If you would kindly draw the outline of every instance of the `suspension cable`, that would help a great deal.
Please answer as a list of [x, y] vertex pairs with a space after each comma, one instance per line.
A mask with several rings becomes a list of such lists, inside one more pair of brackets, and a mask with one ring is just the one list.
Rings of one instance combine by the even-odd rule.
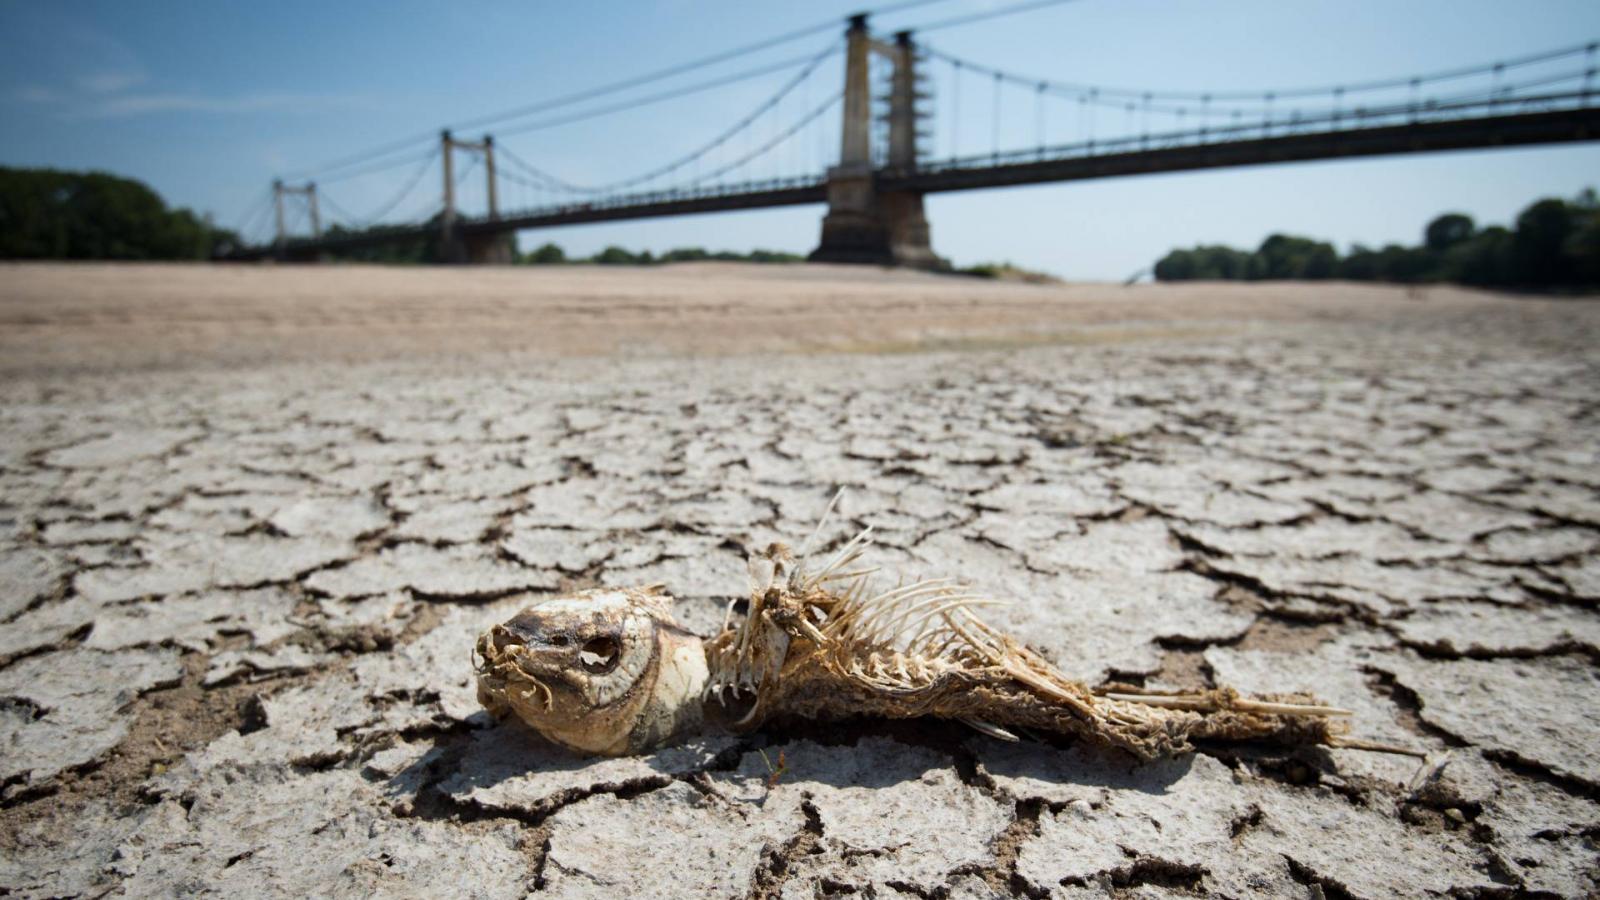
[[[1217, 119], [1230, 118], [1237, 119], [1244, 115], [1259, 116], [1272, 120], [1276, 100], [1283, 95], [1275, 91], [1250, 95], [1259, 100], [1259, 105], [1248, 107], [1215, 105], [1210, 102], [1217, 94], [1199, 94], [1199, 108], [1186, 105], [1154, 104], [1148, 98], [1156, 93], [1147, 91], [1139, 96], [1146, 123], [1143, 127], [1148, 128], [1148, 117], [1151, 113]], [[1117, 108], [1123, 107], [1123, 101], [1102, 96], [1105, 89], [1090, 86], [1070, 87], [1046, 81], [1046, 91], [1057, 98], [1074, 99], [1081, 104]], [[1006, 83], [1038, 90], [1037, 82], [1030, 82], [1027, 77], [1003, 72], [1001, 76]], [[1346, 91], [1341, 88], [1334, 88], [1330, 93], [1333, 108], [1341, 108]], [[963, 61], [964, 66], [993, 76], [994, 69]], [[1583, 76], [1583, 71], [1576, 70], [1547, 80], [1564, 80]], [[1497, 88], [1501, 93], [1529, 86], [1527, 82]], [[1411, 78], [1397, 82], [1410, 86]], [[1080, 107], [1080, 111], [1086, 118], [1089, 111]], [[1491, 71], [1488, 66], [1479, 71]]]
[[272, 192], [269, 188], [264, 195], [265, 202], [259, 205], [255, 212], [237, 232], [241, 240], [262, 240], [259, 236], [263, 233], [272, 208]]
[[[714, 54], [692, 61], [550, 100], [463, 121], [452, 127], [465, 129], [478, 127], [553, 109], [634, 87], [650, 84], [685, 73], [798, 40], [839, 27], [837, 20], [827, 20], [757, 42]], [[882, 16], [944, 2], [949, 0], [906, 0], [866, 11], [867, 16]], [[1051, 0], [1058, 3], [1066, 0]]]
[[923, 33], [930, 31], [960, 26], [1076, 1], [1077, 0], [1030, 0], [1030, 2], [1019, 3], [1011, 6], [963, 15], [912, 26], [908, 30]]
[[459, 188], [464, 182], [468, 175], [472, 173], [482, 161], [482, 156], [478, 154], [474, 154], [469, 162], [454, 179], [453, 187]]
[[319, 191], [319, 201], [322, 207], [331, 214], [335, 225], [347, 225], [353, 228], [358, 226], [358, 220], [338, 203], [325, 191]]
[[768, 152], [796, 134], [841, 101], [842, 93], [833, 95], [789, 128], [775, 136], [765, 144], [758, 147], [741, 157], [688, 183], [692, 185], [705, 183], [742, 166]]
[[[758, 41], [696, 59], [558, 97], [464, 120], [448, 127], [459, 130], [481, 127], [559, 108], [657, 82], [785, 44], [840, 27], [837, 19], [829, 19]], [[283, 175], [287, 178], [322, 176], [412, 147], [418, 143], [437, 139], [437, 131], [431, 131], [392, 141], [367, 150]], [[884, 16], [945, 2], [950, 0], [903, 0], [865, 11], [869, 16]]]
[[[1151, 100], [1192, 100], [1207, 103], [1218, 100], [1258, 100], [1266, 96], [1282, 99], [1339, 95], [1399, 88], [1457, 79], [1543, 63], [1590, 52], [1596, 42], [1587, 42], [1499, 62], [1441, 71], [1417, 76], [1389, 78], [1359, 83], [1265, 91], [1187, 91], [1139, 89], [1057, 81], [1014, 73], [962, 59], [927, 45], [922, 46], [929, 56], [944, 59], [989, 76], [996, 76], [1006, 81], [1025, 86], [1047, 85], [1050, 92], [1076, 97], [1091, 90], [1108, 101], [1116, 100], [1117, 105], [1128, 99], [1140, 99], [1147, 103]], [[1177, 111], [1150, 107], [1153, 112]]]
[[710, 141], [691, 152], [664, 165], [640, 174], [605, 184], [589, 186], [572, 184], [534, 167], [508, 151], [507, 156], [516, 164], [566, 191], [574, 193], [597, 194], [607, 193], [645, 183], [678, 170], [700, 159], [721, 146], [754, 123], [761, 116], [776, 107], [784, 97], [809, 78], [824, 61], [840, 52], [840, 46], [836, 43], [829, 46], [808, 61], [799, 73], [786, 83], [774, 94], [729, 128], [720, 133]]
[[[319, 184], [329, 184], [352, 179], [400, 167], [407, 164], [413, 163], [421, 157], [414, 151], [408, 154], [329, 176], [325, 176], [317, 179]], [[425, 156], [438, 152], [437, 137], [434, 146], [421, 155]]]
[[255, 202], [250, 206], [238, 217], [234, 230], [236, 234], [244, 234], [246, 228], [252, 224], [271, 203], [273, 193], [270, 188], [258, 194]]
[[[497, 151], [503, 160], [510, 162], [512, 166], [525, 172], [527, 177], [531, 177], [533, 182], [523, 182], [541, 190], [561, 193], [576, 194], [585, 193], [584, 187], [569, 183], [531, 164], [502, 144], [497, 147]], [[500, 174], [508, 176], [512, 174], [512, 170], [503, 170]]]
[[777, 63], [764, 65], [682, 87], [558, 117], [534, 122], [497, 132], [499, 136], [527, 133], [634, 109], [736, 83], [809, 63], [812, 59], [812, 53], [799, 57], [792, 57]]
[[340, 212], [352, 227], [362, 228], [371, 227], [390, 214], [414, 190], [440, 153], [440, 148], [437, 147], [422, 157], [420, 164], [396, 195], [365, 218], [355, 217], [345, 210], [324, 191], [319, 187], [320, 195], [336, 212]]
[[[1481, 109], [1489, 104], [1490, 94], [1481, 90], [1432, 99], [1422, 108], [1430, 115], [1442, 115], [1461, 111]], [[1352, 116], [1366, 123], [1381, 123], [1410, 118], [1416, 107], [1403, 99], [1386, 105], [1356, 109]], [[1196, 133], [1180, 130], [1170, 132], [1127, 136], [1106, 142], [1113, 145], [1140, 146], [1143, 150], [1151, 140], [1167, 146], [1178, 146], [1182, 140], [1193, 138]], [[1565, 92], [1515, 96], [1500, 102], [1509, 104], [1568, 103], [1578, 102], [1583, 95], [1579, 89]], [[1225, 141], [1234, 135], [1267, 136], [1269, 127], [1266, 121], [1240, 125], [1236, 123], [1230, 127], [1220, 128], [1208, 134]], [[1335, 116], [1352, 117], [1351, 111], [1318, 111], [1288, 122], [1293, 127], [1305, 128], [1337, 122]], [[1582, 79], [1583, 72], [1572, 71], [1567, 74], [1514, 85], [1512, 89], [1523, 90]], [[1055, 156], [1070, 156], [1083, 152], [1094, 153], [1095, 145], [1091, 139], [1047, 148]], [[985, 153], [942, 162], [943, 166], [992, 164], [992, 155]], [[1007, 152], [1001, 157], [1011, 157], [1024, 153], [1039, 156], [1036, 147]]]
[[[737, 158], [717, 168], [699, 175], [683, 184], [679, 189], [697, 186], [716, 179], [744, 166], [771, 151], [795, 136], [806, 127], [817, 120], [842, 100], [842, 92], [834, 94], [799, 120], [764, 143], [754, 148]], [[507, 172], [507, 177], [515, 183], [536, 188], [540, 186]]]

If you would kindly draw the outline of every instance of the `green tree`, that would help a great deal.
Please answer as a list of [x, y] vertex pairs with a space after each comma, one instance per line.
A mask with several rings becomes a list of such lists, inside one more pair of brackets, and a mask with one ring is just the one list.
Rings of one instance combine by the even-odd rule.
[[1469, 240], [1451, 247], [1445, 254], [1440, 264], [1440, 275], [1443, 280], [1479, 287], [1507, 287], [1515, 282], [1512, 261], [1512, 234], [1505, 227], [1491, 226], [1475, 233]]
[[751, 251], [746, 257], [750, 262], [769, 264], [790, 264], [804, 261], [804, 256], [788, 252], [757, 248]]
[[1591, 287], [1600, 286], [1600, 212], [1589, 212], [1582, 217], [1582, 221], [1570, 234], [1563, 248], [1569, 259], [1574, 281], [1581, 285]]
[[110, 259], [143, 260], [208, 258], [219, 248], [239, 242], [235, 234], [216, 228], [187, 209], [168, 209], [161, 197], [142, 182], [96, 172], [80, 173], [46, 169], [0, 168], [0, 258]]
[[[1155, 265], [1153, 275], [1160, 281], [1205, 280], [1257, 280], [1269, 277], [1329, 277], [1336, 254], [1331, 246], [1275, 234], [1264, 243], [1262, 251], [1251, 253], [1220, 245], [1201, 245], [1191, 249], [1179, 249], [1172, 251]], [[1273, 275], [1273, 265], [1303, 274]]]
[[1279, 280], [1284, 279], [1325, 278], [1331, 277], [1336, 267], [1337, 255], [1332, 245], [1302, 237], [1274, 234], [1265, 240], [1255, 254], [1260, 264], [1251, 269], [1260, 278]]
[[1364, 245], [1355, 244], [1349, 254], [1337, 261], [1335, 269], [1336, 278], [1357, 281], [1375, 281], [1381, 278], [1379, 253]]
[[1471, 217], [1461, 213], [1447, 213], [1437, 217], [1426, 226], [1424, 233], [1424, 244], [1428, 250], [1441, 254], [1472, 238], [1476, 230], [1474, 221]]
[[604, 265], [632, 265], [640, 263], [639, 257], [623, 248], [613, 245], [607, 247], [599, 253], [595, 254], [590, 260], [594, 263]]
[[1320, 242], [1314, 245], [1303, 259], [1299, 277], [1310, 280], [1325, 280], [1335, 277], [1338, 261], [1338, 253], [1331, 244]]
[[1196, 264], [1194, 252], [1175, 248], [1155, 264], [1153, 271], [1154, 277], [1159, 281], [1182, 281], [1195, 279]]
[[1200, 245], [1193, 250], [1194, 270], [1193, 278], [1207, 280], [1216, 280], [1239, 279], [1245, 277], [1249, 268], [1249, 254], [1221, 245]]
[[1533, 286], [1551, 286], [1570, 283], [1573, 276], [1572, 261], [1566, 251], [1566, 243], [1575, 230], [1573, 211], [1564, 200], [1548, 198], [1537, 201], [1518, 215], [1511, 245], [1511, 259], [1514, 277], [1518, 284]]
[[1573, 221], [1571, 232], [1562, 250], [1568, 258], [1574, 280], [1577, 284], [1588, 287], [1600, 286], [1600, 195], [1591, 187], [1583, 190], [1570, 204]]
[[1436, 269], [1435, 258], [1426, 250], [1419, 247], [1407, 247], [1396, 244], [1390, 244], [1382, 248], [1377, 255], [1377, 265], [1380, 280], [1401, 283], [1419, 283], [1432, 280]]
[[1443, 281], [1486, 287], [1600, 287], [1600, 195], [1589, 187], [1570, 201], [1548, 198], [1530, 205], [1518, 216], [1514, 230], [1494, 225], [1480, 230], [1468, 215], [1450, 212], [1436, 217], [1424, 228], [1422, 244], [1413, 248], [1393, 243], [1377, 250], [1357, 243], [1342, 258], [1329, 243], [1279, 233], [1270, 236], [1251, 254], [1219, 245], [1172, 250], [1155, 265], [1155, 278], [1164, 281], [1196, 279], [1318, 279], [1334, 277], [1350, 280], [1407, 283]]
[[675, 248], [664, 253], [661, 257], [661, 262], [678, 262], [701, 261], [712, 258], [710, 253], [700, 247], [693, 247], [689, 248]]
[[541, 265], [566, 263], [567, 259], [564, 251], [558, 244], [546, 242], [524, 256], [522, 262]]

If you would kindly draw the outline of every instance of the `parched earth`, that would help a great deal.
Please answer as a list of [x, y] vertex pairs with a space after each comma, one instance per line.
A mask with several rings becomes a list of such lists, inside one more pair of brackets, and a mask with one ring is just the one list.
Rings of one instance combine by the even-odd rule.
[[[1600, 887], [1600, 312], [1594, 303], [1339, 286], [1031, 287], [831, 269], [510, 272], [13, 267], [0, 273], [0, 618], [0, 893], [15, 896], [664, 896], [1169, 897], [1593, 896]], [[665, 583], [690, 629], [709, 633], [745, 586], [745, 550], [806, 535], [841, 486], [843, 519], [826, 540], [870, 523], [891, 572], [956, 575], [1011, 603], [991, 616], [1078, 679], [1310, 692], [1353, 711], [1356, 735], [1427, 752], [1429, 761], [1340, 749], [1209, 746], [1188, 757], [1147, 765], [1085, 745], [999, 742], [942, 722], [797, 724], [744, 736], [710, 735], [647, 757], [576, 759], [477, 709], [469, 671], [471, 636], [532, 600], [592, 584]], [[349, 295], [330, 312], [314, 301], [364, 279], [393, 288]]]

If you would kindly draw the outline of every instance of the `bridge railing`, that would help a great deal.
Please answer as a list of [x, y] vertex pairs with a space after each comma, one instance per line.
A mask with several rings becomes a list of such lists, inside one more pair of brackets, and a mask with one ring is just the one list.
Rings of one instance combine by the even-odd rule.
[[1508, 97], [1481, 97], [1398, 103], [1379, 106], [1321, 110], [1307, 114], [1293, 113], [1282, 118], [1137, 134], [1004, 151], [919, 160], [914, 170], [887, 168], [880, 171], [880, 176], [892, 178], [949, 171], [1171, 149], [1302, 135], [1352, 133], [1366, 129], [1588, 107], [1597, 95], [1589, 90]]
[[752, 194], [822, 187], [826, 182], [826, 173], [710, 185], [621, 194], [581, 201], [543, 205], [503, 213], [497, 217], [480, 216], [460, 219], [463, 227], [488, 227], [499, 221], [565, 216], [585, 212], [634, 208]]

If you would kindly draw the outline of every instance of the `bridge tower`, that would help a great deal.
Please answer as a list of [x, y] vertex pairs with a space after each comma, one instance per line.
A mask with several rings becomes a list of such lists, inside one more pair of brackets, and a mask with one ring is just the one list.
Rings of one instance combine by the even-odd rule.
[[443, 209], [440, 220], [441, 259], [447, 263], [508, 264], [514, 260], [514, 233], [510, 231], [491, 231], [463, 233], [459, 227], [455, 198], [454, 150], [477, 152], [483, 154], [489, 221], [499, 220], [493, 137], [486, 134], [480, 142], [458, 141], [447, 128], [441, 132], [441, 152], [443, 175]]
[[286, 219], [285, 206], [286, 198], [296, 196], [303, 197], [307, 210], [313, 239], [321, 238], [321, 232], [317, 190], [315, 182], [310, 182], [298, 187], [286, 185], [281, 179], [275, 179], [272, 186], [275, 218], [275, 230], [274, 245], [277, 257], [281, 259], [289, 258], [289, 252], [286, 248], [289, 238]]
[[275, 179], [273, 184], [275, 215], [275, 244], [282, 246], [288, 239], [285, 211], [285, 196], [297, 195], [305, 198], [309, 215], [309, 220], [313, 238], [319, 238], [321, 234], [317, 192], [315, 182], [307, 182], [304, 186], [292, 187], [284, 184], [281, 179]]
[[840, 162], [828, 172], [827, 186], [829, 209], [823, 220], [819, 247], [808, 257], [813, 261], [898, 265], [922, 268], [942, 268], [945, 264], [931, 249], [930, 232], [920, 191], [877, 191], [873, 169], [870, 64], [873, 54], [886, 58], [893, 66], [888, 99], [888, 167], [905, 173], [916, 170], [918, 133], [916, 51], [910, 32], [899, 32], [891, 45], [871, 38], [865, 13], [851, 16], [846, 33], [847, 45]]

